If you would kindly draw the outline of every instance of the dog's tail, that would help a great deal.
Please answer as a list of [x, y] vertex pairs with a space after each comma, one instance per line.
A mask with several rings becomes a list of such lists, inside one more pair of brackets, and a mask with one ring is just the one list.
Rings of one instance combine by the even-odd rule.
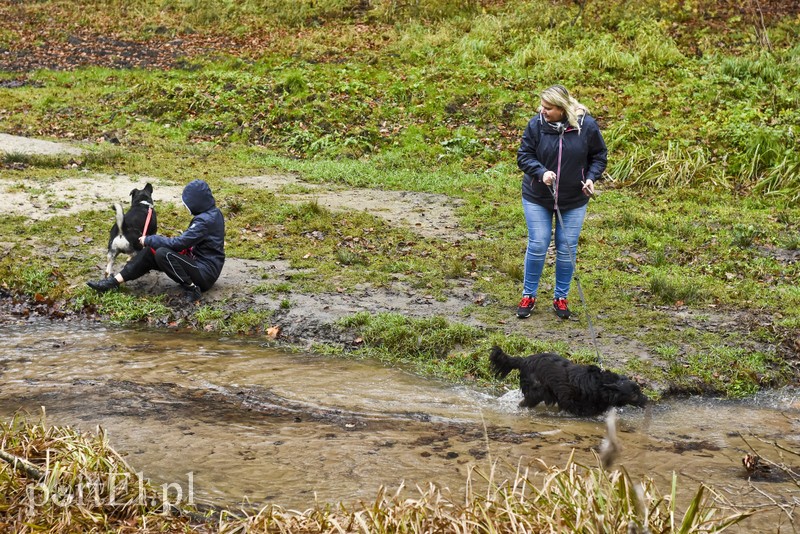
[[497, 378], [505, 378], [513, 369], [521, 369], [524, 359], [508, 355], [498, 346], [494, 346], [490, 353], [490, 367], [492, 371]]
[[115, 209], [116, 219], [116, 223], [120, 233], [123, 231], [123, 224], [124, 214], [122, 206], [118, 203], [114, 203], [113, 208]]

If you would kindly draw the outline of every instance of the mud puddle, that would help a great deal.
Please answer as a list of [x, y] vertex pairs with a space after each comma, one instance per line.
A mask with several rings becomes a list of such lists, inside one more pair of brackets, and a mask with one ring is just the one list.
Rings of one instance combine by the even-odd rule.
[[[551, 465], [563, 465], [573, 450], [577, 461], [595, 466], [594, 452], [605, 433], [603, 420], [574, 418], [543, 409], [532, 411], [517, 409], [518, 391], [498, 397], [492, 393], [425, 380], [404, 371], [372, 363], [281, 351], [254, 343], [159, 331], [116, 330], [94, 325], [37, 321], [5, 325], [0, 335], [0, 412], [5, 418], [22, 409], [36, 417], [44, 407], [48, 422], [95, 431], [98, 424], [107, 431], [112, 445], [138, 470], [155, 482], [178, 484], [197, 501], [225, 505], [246, 502], [256, 506], [272, 503], [303, 510], [319, 503], [371, 500], [382, 485], [392, 490], [401, 485], [424, 488], [431, 482], [462, 495], [469, 470], [475, 466], [487, 473], [495, 461], [502, 477], [512, 477], [517, 467], [541, 471], [540, 459]], [[787, 504], [792, 515], [800, 504], [800, 487], [786, 476], [748, 480], [740, 459], [753, 448], [776, 461], [800, 462], [796, 455], [779, 459], [776, 446], [800, 452], [800, 415], [797, 391], [785, 390], [745, 402], [702, 400], [672, 401], [645, 410], [627, 409], [619, 413], [623, 451], [619, 461], [635, 478], [645, 474], [655, 479], [661, 491], [668, 494], [673, 470], [686, 499], [701, 481], [716, 488], [736, 504], [761, 507], [771, 500]]]

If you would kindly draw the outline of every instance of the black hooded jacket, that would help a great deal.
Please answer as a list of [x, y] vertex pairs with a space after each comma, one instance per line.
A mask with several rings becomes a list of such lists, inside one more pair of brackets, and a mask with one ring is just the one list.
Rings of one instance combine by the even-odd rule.
[[212, 282], [217, 280], [221, 272], [225, 258], [224, 246], [225, 230], [224, 216], [215, 204], [215, 200], [207, 183], [202, 180], [195, 180], [186, 185], [182, 194], [182, 200], [193, 216], [192, 220], [187, 230], [177, 237], [170, 238], [158, 235], [150, 235], [145, 238], [145, 245], [157, 249], [163, 247], [167, 247], [176, 251], [188, 250], [206, 279]]
[[541, 114], [537, 114], [529, 122], [525, 130], [517, 156], [518, 165], [524, 174], [522, 185], [522, 196], [527, 200], [552, 210], [555, 206], [554, 197], [547, 186], [542, 182], [542, 176], [547, 171], [559, 172], [559, 146], [561, 142], [560, 172], [558, 182], [558, 208], [563, 209], [572, 209], [585, 205], [589, 199], [582, 191], [583, 186], [581, 182], [588, 179], [594, 181], [600, 180], [607, 163], [607, 149], [598, 125], [592, 117], [585, 114], [580, 119], [581, 125], [580, 130], [566, 123], [566, 128], [559, 128], [544, 120]]

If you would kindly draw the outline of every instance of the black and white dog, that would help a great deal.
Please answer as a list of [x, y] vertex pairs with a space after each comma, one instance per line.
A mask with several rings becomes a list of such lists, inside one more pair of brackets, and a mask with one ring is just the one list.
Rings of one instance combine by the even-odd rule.
[[139, 239], [143, 234], [150, 235], [155, 234], [157, 230], [157, 222], [152, 195], [153, 187], [148, 182], [143, 189], [133, 189], [130, 194], [131, 198], [131, 206], [127, 213], [123, 212], [122, 206], [118, 203], [114, 204], [116, 220], [110, 231], [107, 256], [108, 260], [105, 272], [106, 277], [111, 276], [114, 262], [118, 254], [125, 253], [132, 256], [142, 249]]
[[546, 353], [534, 354], [524, 358], [509, 356], [496, 346], [490, 352], [490, 368], [498, 378], [503, 378], [516, 368], [520, 373], [520, 387], [524, 397], [519, 406], [532, 408], [542, 402], [548, 405], [556, 404], [562, 409], [579, 416], [593, 416], [601, 414], [613, 406], [623, 406], [629, 404], [641, 407], [646, 406], [647, 398], [641, 391], [640, 386], [628, 378], [609, 371], [602, 370], [594, 365], [584, 365], [575, 363], [554, 353]]

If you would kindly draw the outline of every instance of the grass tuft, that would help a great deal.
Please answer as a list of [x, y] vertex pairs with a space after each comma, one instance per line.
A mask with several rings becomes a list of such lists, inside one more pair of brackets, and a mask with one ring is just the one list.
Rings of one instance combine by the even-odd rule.
[[662, 304], [673, 305], [678, 303], [685, 304], [696, 304], [701, 301], [702, 293], [700, 287], [694, 282], [683, 277], [673, 276], [661, 273], [657, 273], [650, 277], [650, 291], [658, 302]]

